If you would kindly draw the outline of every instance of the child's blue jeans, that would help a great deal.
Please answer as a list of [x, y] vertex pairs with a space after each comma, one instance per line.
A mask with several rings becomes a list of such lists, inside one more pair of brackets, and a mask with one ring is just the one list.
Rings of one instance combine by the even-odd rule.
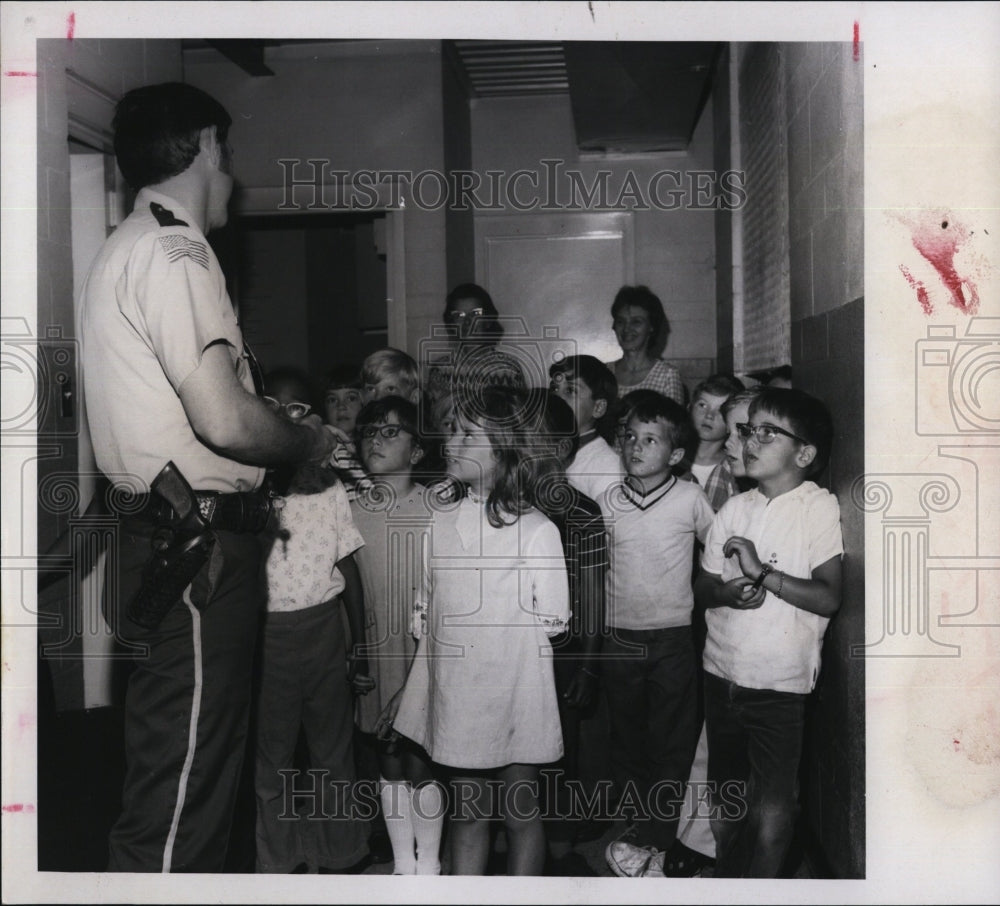
[[713, 790], [712, 831], [717, 843], [715, 877], [777, 877], [791, 842], [798, 810], [798, 772], [802, 746], [806, 694], [745, 688], [706, 672], [704, 684], [705, 714], [709, 753], [708, 778]]

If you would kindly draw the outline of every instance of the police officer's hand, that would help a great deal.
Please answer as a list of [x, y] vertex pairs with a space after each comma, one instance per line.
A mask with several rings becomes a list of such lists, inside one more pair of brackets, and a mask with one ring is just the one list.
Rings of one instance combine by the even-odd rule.
[[299, 420], [299, 425], [310, 429], [313, 433], [313, 443], [307, 458], [311, 462], [324, 462], [329, 458], [338, 441], [337, 437], [329, 427], [324, 424], [318, 415], [309, 415]]

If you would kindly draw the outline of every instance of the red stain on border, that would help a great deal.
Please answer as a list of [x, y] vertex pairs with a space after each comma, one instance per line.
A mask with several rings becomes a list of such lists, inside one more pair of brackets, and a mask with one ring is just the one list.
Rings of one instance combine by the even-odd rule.
[[[978, 290], [969, 273], [960, 274], [955, 261], [956, 254], [965, 248], [973, 233], [948, 212], [940, 210], [927, 210], [916, 216], [899, 218], [910, 228], [912, 244], [924, 259], [932, 265], [949, 295], [948, 303], [966, 315], [975, 315], [978, 311], [980, 302]], [[910, 285], [916, 292], [918, 301], [926, 315], [933, 313], [933, 305], [924, 281], [916, 280], [905, 265], [900, 265], [900, 270]], [[974, 270], [981, 270], [983, 265], [976, 266], [973, 258]]]
[[853, 58], [854, 62], [858, 62], [860, 59], [860, 27], [859, 23], [856, 19], [853, 24]]
[[31, 804], [24, 804], [16, 803], [2, 806], [2, 811], [5, 813], [23, 813], [30, 814], [35, 812], [35, 807]]
[[38, 73], [31, 71], [4, 71], [4, 76], [13, 77], [38, 77]]
[[68, 15], [67, 20], [67, 39], [71, 41], [74, 39], [76, 21], [75, 16], [75, 12], [71, 11]]
[[926, 287], [923, 282], [915, 279], [905, 265], [899, 265], [900, 269], [903, 275], [912, 288], [916, 291], [918, 301], [922, 308], [925, 315], [930, 315], [933, 310]]
[[950, 304], [967, 314], [975, 314], [979, 307], [979, 295], [975, 284], [957, 273], [954, 261], [955, 254], [969, 239], [970, 234], [967, 228], [947, 216], [939, 222], [936, 217], [931, 221], [925, 220], [914, 229], [912, 239], [914, 246], [920, 253], [937, 271], [950, 294]]

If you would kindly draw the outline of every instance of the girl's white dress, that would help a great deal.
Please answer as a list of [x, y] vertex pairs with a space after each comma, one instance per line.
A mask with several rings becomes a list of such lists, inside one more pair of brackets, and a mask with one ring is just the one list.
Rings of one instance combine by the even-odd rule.
[[501, 529], [488, 524], [484, 502], [468, 496], [452, 508], [435, 514], [422, 591], [415, 606], [421, 637], [394, 726], [396, 730], [423, 746], [434, 761], [451, 767], [488, 770], [513, 763], [542, 764], [560, 759], [563, 750], [549, 636], [563, 631], [569, 619], [568, 589], [564, 555], [558, 530], [543, 514], [533, 510]]

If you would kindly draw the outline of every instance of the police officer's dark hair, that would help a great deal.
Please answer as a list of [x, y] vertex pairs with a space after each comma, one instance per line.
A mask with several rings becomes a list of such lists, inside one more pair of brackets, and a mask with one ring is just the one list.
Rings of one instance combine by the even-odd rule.
[[115, 155], [121, 172], [131, 187], [137, 191], [146, 186], [155, 185], [183, 172], [189, 167], [199, 152], [200, 130], [215, 125], [218, 142], [225, 144], [232, 120], [222, 105], [202, 90], [182, 83], [163, 83], [138, 88], [126, 93], [117, 105], [113, 125]]

